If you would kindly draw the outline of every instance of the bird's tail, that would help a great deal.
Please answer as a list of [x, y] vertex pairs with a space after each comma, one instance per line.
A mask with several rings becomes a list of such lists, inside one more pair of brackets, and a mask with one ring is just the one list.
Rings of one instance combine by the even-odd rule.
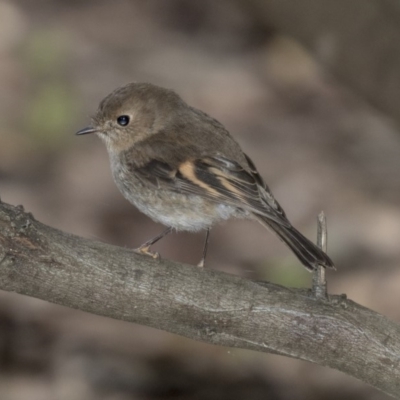
[[318, 265], [320, 265], [329, 268], [335, 269], [333, 262], [325, 253], [293, 227], [291, 226], [284, 226], [268, 218], [261, 215], [256, 215], [260, 223], [268, 228], [272, 229], [286, 245], [290, 248], [305, 267], [310, 271], [316, 270]]

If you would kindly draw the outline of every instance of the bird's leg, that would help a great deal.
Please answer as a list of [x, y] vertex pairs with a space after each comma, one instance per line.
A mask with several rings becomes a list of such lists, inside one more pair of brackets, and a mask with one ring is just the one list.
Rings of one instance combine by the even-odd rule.
[[172, 232], [173, 227], [169, 227], [153, 238], [147, 241], [138, 248], [134, 250], [135, 252], [153, 257], [154, 259], [158, 259], [160, 257], [159, 253], [155, 252], [157, 253], [150, 252], [150, 247], [154, 244], [160, 240], [165, 236]]
[[210, 229], [207, 229], [206, 234], [206, 236], [204, 244], [203, 254], [202, 258], [198, 264], [197, 266], [201, 268], [203, 268], [205, 264], [206, 254], [207, 254], [208, 246], [209, 239]]

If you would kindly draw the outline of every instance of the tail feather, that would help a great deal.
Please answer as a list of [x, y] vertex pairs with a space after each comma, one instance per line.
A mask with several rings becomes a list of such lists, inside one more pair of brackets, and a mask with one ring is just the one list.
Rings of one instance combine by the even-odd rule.
[[280, 224], [265, 217], [258, 215], [258, 218], [262, 225], [272, 229], [279, 237], [294, 253], [301, 262], [309, 271], [313, 271], [317, 269], [318, 265], [321, 265], [325, 267], [335, 269], [335, 267], [332, 261], [325, 253], [293, 227], [291, 226], [288, 227]]

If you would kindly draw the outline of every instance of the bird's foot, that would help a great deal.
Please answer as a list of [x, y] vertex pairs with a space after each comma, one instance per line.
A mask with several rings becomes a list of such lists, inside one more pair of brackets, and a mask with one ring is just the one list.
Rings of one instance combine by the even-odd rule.
[[144, 245], [134, 250], [135, 253], [152, 257], [154, 259], [158, 260], [161, 258], [159, 253], [157, 252], [151, 252], [150, 250], [150, 246], [148, 245]]

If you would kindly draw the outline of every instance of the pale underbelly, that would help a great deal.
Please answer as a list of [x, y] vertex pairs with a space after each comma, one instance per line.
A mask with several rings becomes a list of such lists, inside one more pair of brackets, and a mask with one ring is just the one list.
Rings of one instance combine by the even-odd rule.
[[114, 179], [119, 189], [125, 197], [143, 213], [155, 221], [178, 230], [191, 231], [198, 231], [206, 229], [219, 222], [234, 217], [242, 218], [248, 217], [248, 213], [229, 205], [213, 202], [198, 195], [192, 195], [175, 192], [171, 190], [160, 189], [154, 186], [148, 185], [144, 185], [140, 180], [129, 174], [128, 180], [123, 170], [118, 171], [113, 171]]

